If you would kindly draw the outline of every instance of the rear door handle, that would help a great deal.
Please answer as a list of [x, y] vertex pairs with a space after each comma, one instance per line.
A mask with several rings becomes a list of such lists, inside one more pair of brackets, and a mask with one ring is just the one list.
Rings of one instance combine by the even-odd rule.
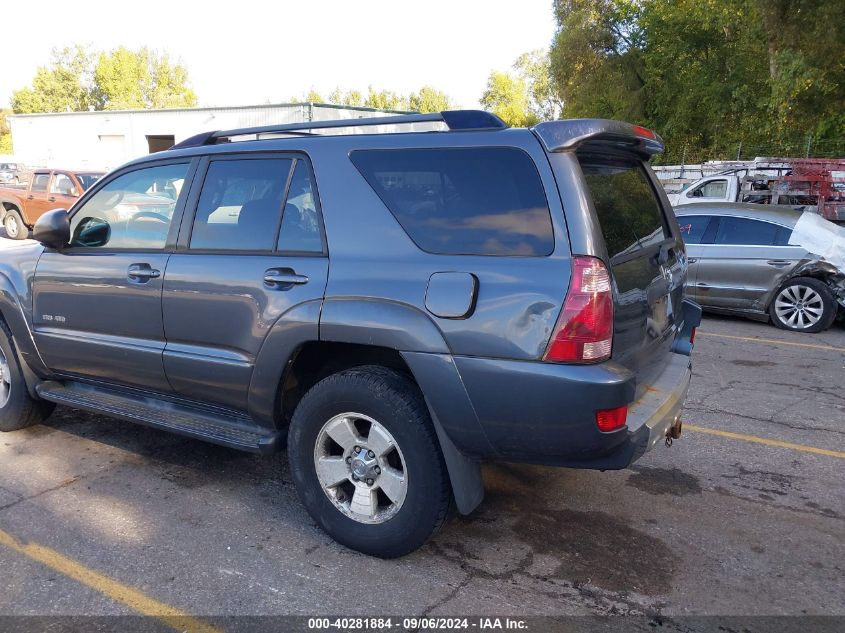
[[309, 279], [307, 276], [298, 274], [292, 269], [288, 268], [282, 268], [280, 269], [274, 268], [265, 271], [264, 278], [264, 283], [274, 287], [280, 287], [294, 285], [300, 285], [308, 283]]
[[57, 201], [56, 200], [55, 196], [50, 196], [48, 199], [48, 201], [53, 202]]
[[688, 263], [696, 263], [698, 260], [698, 258], [689, 258], [687, 259]]
[[152, 268], [149, 264], [144, 263], [140, 264], [133, 264], [129, 266], [127, 275], [130, 281], [138, 283], [145, 283], [152, 279], [160, 277], [160, 271]]
[[33, 200], [34, 198], [34, 196], [32, 195], [28, 195], [27, 198], [27, 200]]
[[786, 260], [770, 260], [766, 262], [768, 263], [766, 264], [777, 267], [781, 267], [786, 266], [790, 264], [790, 262]]

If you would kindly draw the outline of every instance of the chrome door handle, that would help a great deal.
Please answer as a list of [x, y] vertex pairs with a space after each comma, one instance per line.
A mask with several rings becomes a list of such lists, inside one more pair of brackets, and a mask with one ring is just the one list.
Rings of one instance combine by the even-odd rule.
[[777, 267], [781, 267], [789, 265], [790, 262], [785, 260], [770, 260], [766, 262], [768, 263], [766, 264]]
[[135, 281], [144, 282], [150, 279], [158, 278], [161, 274], [159, 270], [153, 268], [148, 264], [134, 264], [129, 267], [127, 275], [131, 281]]
[[273, 286], [302, 285], [308, 283], [308, 276], [297, 274], [292, 269], [286, 268], [284, 269], [270, 269], [265, 272], [263, 279], [265, 284]]
[[688, 263], [696, 263], [698, 260], [698, 258], [689, 258], [687, 259]]
[[53, 202], [57, 201], [56, 200], [55, 196], [50, 196], [48, 199], [48, 201]]

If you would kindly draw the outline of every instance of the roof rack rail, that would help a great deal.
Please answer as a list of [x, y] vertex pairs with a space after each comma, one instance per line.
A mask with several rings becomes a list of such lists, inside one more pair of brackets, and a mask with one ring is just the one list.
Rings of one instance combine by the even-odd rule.
[[251, 127], [205, 132], [188, 138], [173, 146], [172, 149], [178, 149], [208, 145], [212, 145], [223, 139], [239, 136], [278, 133], [297, 135], [311, 135], [307, 130], [338, 128], [346, 128], [385, 125], [396, 125], [431, 122], [443, 122], [451, 130], [472, 131], [505, 129], [508, 127], [497, 115], [481, 110], [453, 110], [433, 113], [360, 118], [356, 119], [339, 119], [320, 121], [309, 121], [297, 123]]

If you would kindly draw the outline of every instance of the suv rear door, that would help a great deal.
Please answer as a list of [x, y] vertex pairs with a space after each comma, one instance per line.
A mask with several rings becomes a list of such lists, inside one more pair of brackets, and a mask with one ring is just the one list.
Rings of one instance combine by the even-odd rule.
[[621, 153], [600, 153], [578, 152], [578, 157], [592, 204], [605, 242], [610, 270], [614, 283], [614, 329], [612, 359], [634, 371], [638, 376], [638, 391], [644, 389], [652, 376], [656, 376], [670, 359], [670, 350], [681, 315], [686, 269], [683, 243], [668, 205], [664, 206], [653, 175], [641, 159]]
[[[204, 159], [197, 182], [203, 184], [192, 190], [176, 253], [172, 256], [164, 279], [163, 314], [167, 342], [163, 358], [168, 381], [180, 395], [245, 411], [256, 357], [268, 332], [281, 316], [296, 305], [323, 297], [327, 280], [328, 262], [317, 195], [309, 161], [300, 154], [265, 153], [216, 156]], [[313, 323], [315, 341], [319, 323]]]

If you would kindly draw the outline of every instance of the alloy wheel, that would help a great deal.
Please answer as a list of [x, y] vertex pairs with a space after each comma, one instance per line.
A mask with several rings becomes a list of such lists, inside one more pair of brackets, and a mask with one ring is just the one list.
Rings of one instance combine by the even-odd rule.
[[358, 522], [368, 524], [383, 523], [399, 512], [407, 494], [408, 482], [405, 460], [401, 450], [393, 436], [384, 426], [369, 416], [358, 413], [349, 412], [334, 416], [324, 424], [317, 437], [314, 452], [314, 461], [317, 477], [323, 490], [334, 506], [346, 516]]
[[804, 329], [814, 326], [822, 319], [824, 311], [824, 305], [822, 297], [814, 289], [804, 285], [796, 284], [787, 287], [780, 291], [775, 300], [775, 313], [782, 323], [791, 328]]

